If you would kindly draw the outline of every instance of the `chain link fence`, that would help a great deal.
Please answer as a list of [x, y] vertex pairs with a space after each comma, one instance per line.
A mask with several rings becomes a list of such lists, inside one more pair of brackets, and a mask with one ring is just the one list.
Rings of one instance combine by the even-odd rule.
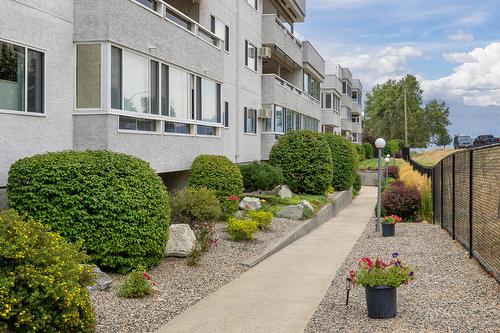
[[500, 282], [500, 144], [477, 148], [458, 151], [446, 157], [433, 167], [426, 167], [411, 159], [408, 147], [403, 152], [404, 158], [420, 173], [430, 176], [432, 180], [433, 206], [433, 223], [437, 224], [448, 231], [452, 237], [463, 245], [469, 252], [470, 257], [476, 258], [484, 268]]

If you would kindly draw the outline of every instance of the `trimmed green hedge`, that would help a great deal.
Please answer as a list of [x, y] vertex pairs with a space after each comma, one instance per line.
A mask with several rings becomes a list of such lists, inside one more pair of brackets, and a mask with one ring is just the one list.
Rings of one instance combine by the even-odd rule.
[[282, 136], [277, 143], [273, 146], [270, 156], [270, 164], [282, 169], [285, 182], [293, 192], [301, 193], [324, 194], [330, 185], [332, 174], [332, 157], [327, 143], [320, 133], [305, 130], [299, 131], [291, 131]]
[[361, 178], [360, 174], [356, 173], [355, 176], [355, 178], [353, 184], [353, 192], [354, 196], [357, 196], [359, 193], [361, 189], [362, 184], [361, 182]]
[[13, 210], [9, 210], [0, 214], [0, 331], [4, 332], [3, 328], [6, 324], [9, 329], [5, 332], [93, 332], [95, 324], [95, 317], [87, 286], [94, 284], [95, 276], [92, 272], [92, 267], [84, 264], [88, 258], [86, 254], [80, 251], [80, 245], [69, 243], [59, 235], [51, 231], [48, 226], [28, 218], [21, 217]]
[[244, 186], [247, 191], [256, 190], [269, 190], [283, 183], [283, 173], [281, 168], [273, 166], [267, 163], [263, 162], [253, 162], [246, 165], [241, 165], [240, 170], [243, 176]]
[[19, 160], [10, 167], [8, 182], [8, 203], [11, 208], [49, 225], [69, 241], [83, 240], [83, 248], [91, 256], [91, 260], [102, 268], [121, 271], [129, 271], [140, 265], [148, 267], [158, 264], [164, 255], [168, 234], [170, 211], [167, 191], [161, 179], [146, 162], [132, 156], [106, 151], [90, 151], [78, 152], [69, 151], [37, 155]]
[[347, 190], [353, 185], [358, 167], [358, 154], [355, 145], [345, 138], [335, 134], [325, 133], [323, 135], [327, 142], [331, 151], [333, 166], [332, 186], [337, 191]]
[[365, 151], [362, 145], [356, 144], [355, 143], [355, 147], [358, 155], [358, 161], [362, 161], [366, 159], [366, 156]]
[[226, 199], [232, 195], [240, 195], [243, 191], [243, 178], [238, 166], [233, 163], [227, 158], [225, 156], [211, 155], [200, 155], [193, 161], [190, 180], [190, 185], [194, 187], [203, 187], [214, 190], [219, 199]]
[[374, 158], [374, 148], [371, 143], [363, 143], [362, 145], [365, 151], [365, 155], [366, 159], [369, 159]]

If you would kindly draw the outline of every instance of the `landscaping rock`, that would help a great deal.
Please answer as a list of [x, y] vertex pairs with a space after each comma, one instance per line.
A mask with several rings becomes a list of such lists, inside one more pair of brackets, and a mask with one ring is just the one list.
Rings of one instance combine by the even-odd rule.
[[300, 220], [303, 216], [304, 211], [304, 207], [303, 206], [299, 204], [300, 205], [293, 205], [285, 207], [285, 208], [278, 212], [277, 216], [280, 217], [295, 220]]
[[241, 201], [239, 205], [239, 208], [243, 210], [251, 210], [249, 209], [257, 210], [261, 209], [262, 206], [259, 198], [249, 197], [244, 197]]
[[284, 199], [288, 198], [292, 198], [293, 194], [293, 192], [289, 189], [287, 185], [280, 185], [276, 187], [275, 187], [273, 191], [281, 198]]
[[112, 285], [112, 280], [110, 276], [105, 273], [101, 271], [99, 267], [95, 266], [93, 269], [93, 273], [95, 273], [97, 277], [97, 280], [96, 285], [89, 287], [90, 291], [91, 290], [105, 291], [110, 289]]
[[300, 205], [305, 209], [307, 209], [311, 211], [314, 211], [314, 207], [306, 200], [304, 199], [299, 202], [299, 206]]
[[167, 246], [166, 256], [181, 257], [187, 257], [190, 253], [195, 245], [196, 237], [194, 233], [188, 224], [174, 224], [169, 227], [169, 237], [168, 241]]

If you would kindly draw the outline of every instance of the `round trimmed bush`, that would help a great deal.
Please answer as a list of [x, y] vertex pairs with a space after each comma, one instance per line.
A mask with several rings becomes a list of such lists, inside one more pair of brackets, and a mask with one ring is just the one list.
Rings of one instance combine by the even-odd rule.
[[363, 143], [362, 146], [363, 147], [365, 151], [365, 155], [366, 159], [369, 159], [374, 158], [374, 149], [371, 143]]
[[221, 217], [221, 208], [220, 203], [213, 190], [205, 188], [189, 188], [180, 191], [173, 195], [170, 202], [171, 206], [173, 223], [186, 223], [190, 225], [194, 228], [199, 229], [202, 223], [213, 222]]
[[366, 156], [364, 148], [361, 146], [363, 145], [355, 144], [355, 146], [358, 156], [358, 160], [361, 161], [365, 160], [366, 158]]
[[226, 199], [232, 195], [240, 195], [243, 191], [243, 178], [239, 168], [225, 156], [211, 155], [200, 155], [193, 161], [190, 180], [190, 185], [194, 187], [203, 187], [214, 190], [218, 199]]
[[382, 195], [381, 202], [381, 206], [385, 214], [395, 214], [410, 222], [416, 219], [421, 203], [421, 197], [417, 188], [413, 187], [409, 187], [400, 182], [395, 182], [390, 185], [391, 186], [386, 188]]
[[283, 170], [284, 181], [294, 193], [301, 193], [324, 194], [330, 185], [332, 174], [332, 157], [327, 143], [321, 134], [306, 130], [292, 131], [283, 135], [273, 147], [270, 156], [270, 164], [274, 166], [279, 167]]
[[335, 190], [338, 191], [348, 190], [353, 185], [358, 167], [358, 155], [354, 144], [345, 138], [335, 134], [329, 134], [322, 134], [328, 143], [332, 157], [333, 168], [332, 185]]
[[283, 183], [283, 173], [281, 168], [273, 166], [267, 163], [263, 162], [253, 162], [246, 165], [241, 165], [240, 168], [243, 177], [244, 185], [245, 189], [249, 191], [254, 190], [269, 190]]
[[84, 264], [87, 259], [86, 254], [80, 251], [80, 245], [66, 242], [60, 235], [50, 231], [48, 226], [29, 218], [20, 217], [13, 209], [0, 214], [0, 331], [6, 324], [9, 332], [90, 332], [94, 330], [95, 318], [87, 286], [93, 284], [95, 279], [91, 266]]
[[83, 241], [83, 248], [91, 256], [91, 260], [102, 268], [118, 271], [129, 271], [138, 266], [150, 267], [157, 264], [163, 257], [168, 236], [170, 211], [167, 191], [161, 179], [145, 161], [128, 155], [106, 151], [86, 151], [82, 152], [66, 151], [68, 152], [48, 153], [22, 159], [13, 164], [9, 172], [8, 185], [8, 206], [47, 224], [69, 241]]

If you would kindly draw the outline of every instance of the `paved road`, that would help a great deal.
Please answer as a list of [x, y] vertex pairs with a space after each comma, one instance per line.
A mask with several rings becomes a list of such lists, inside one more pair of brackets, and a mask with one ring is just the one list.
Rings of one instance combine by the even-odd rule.
[[162, 327], [157, 333], [206, 333], [271, 332], [276, 333], [283, 332], [290, 333], [303, 331], [329, 287], [331, 281], [370, 219], [376, 202], [376, 187], [363, 187], [357, 199], [349, 206], [323, 225], [270, 257], [194, 305]]

